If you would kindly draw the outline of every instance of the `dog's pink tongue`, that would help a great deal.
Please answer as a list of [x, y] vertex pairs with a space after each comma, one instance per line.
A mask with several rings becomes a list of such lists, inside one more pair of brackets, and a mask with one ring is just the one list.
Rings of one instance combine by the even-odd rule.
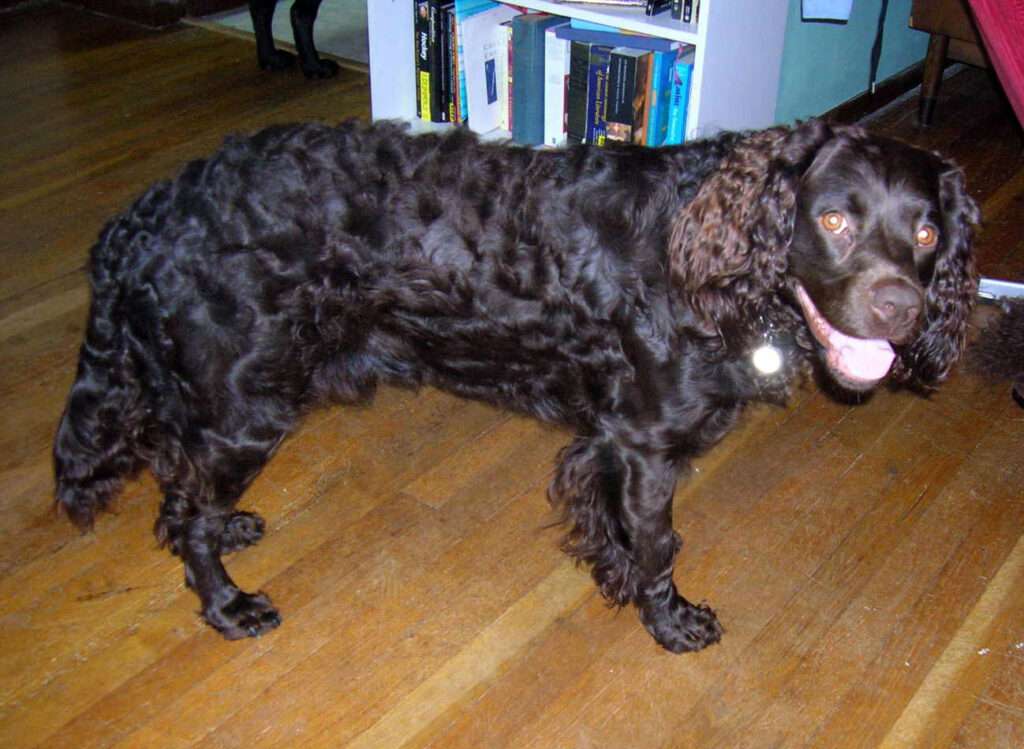
[[886, 340], [860, 339], [846, 335], [831, 327], [828, 332], [828, 356], [830, 365], [847, 376], [858, 380], [867, 381], [880, 380], [887, 374], [895, 358], [895, 352]]
[[850, 379], [863, 382], [875, 382], [886, 376], [895, 358], [895, 353], [888, 341], [881, 339], [865, 339], [849, 336], [835, 329], [817, 309], [807, 292], [802, 286], [797, 286], [797, 294], [814, 335], [827, 351], [827, 360], [830, 367]]

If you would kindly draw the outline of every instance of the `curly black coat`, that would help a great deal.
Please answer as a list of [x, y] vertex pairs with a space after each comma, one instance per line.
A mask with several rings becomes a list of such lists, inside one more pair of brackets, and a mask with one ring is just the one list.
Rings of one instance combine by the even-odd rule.
[[[566, 551], [590, 566], [601, 592], [615, 604], [634, 603], [654, 639], [672, 651], [697, 650], [718, 640], [722, 631], [712, 611], [680, 597], [671, 576], [681, 541], [672, 528], [672, 498], [677, 476], [691, 457], [719, 441], [751, 399], [783, 400], [795, 375], [811, 363], [846, 390], [865, 391], [884, 379], [928, 385], [944, 378], [961, 350], [975, 281], [969, 249], [977, 208], [964, 191], [962, 173], [938, 155], [815, 120], [795, 128], [727, 134], [679, 147], [539, 150], [481, 142], [466, 130], [412, 137], [398, 124], [273, 127], [249, 138], [230, 139], [211, 159], [191, 163], [174, 181], [158, 183], [105, 228], [91, 255], [93, 299], [78, 371], [54, 445], [58, 500], [76, 524], [87, 528], [132, 472], [149, 465], [166, 493], [155, 534], [184, 560], [187, 581], [201, 599], [205, 619], [229, 638], [260, 634], [280, 623], [266, 595], [244, 593], [229, 579], [219, 557], [260, 539], [263, 521], [233, 506], [305, 410], [324, 403], [366, 401], [379, 384], [432, 385], [572, 427], [577, 436], [559, 457], [549, 497], [566, 512]], [[784, 355], [778, 372], [759, 374], [749, 355], [766, 342]]]

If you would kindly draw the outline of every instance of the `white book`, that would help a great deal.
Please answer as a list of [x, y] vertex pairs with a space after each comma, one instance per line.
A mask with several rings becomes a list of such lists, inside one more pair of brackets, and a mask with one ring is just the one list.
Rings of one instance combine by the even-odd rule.
[[565, 115], [565, 103], [566, 87], [569, 74], [571, 41], [557, 38], [555, 32], [561, 25], [546, 28], [545, 35], [545, 62], [544, 73], [545, 77], [544, 98], [544, 145], [559, 147], [565, 145], [567, 137]]
[[517, 10], [507, 6], [499, 6], [490, 10], [465, 18], [460, 26], [461, 44], [464, 55], [466, 93], [469, 116], [469, 127], [479, 133], [485, 133], [500, 127], [508, 118], [508, 30], [502, 24], [518, 14]]

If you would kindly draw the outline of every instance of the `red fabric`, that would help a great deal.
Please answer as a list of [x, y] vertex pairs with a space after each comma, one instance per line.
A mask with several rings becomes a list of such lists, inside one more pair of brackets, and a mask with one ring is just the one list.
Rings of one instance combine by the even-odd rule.
[[1024, 0], [968, 0], [972, 10], [991, 62], [1020, 123], [1024, 126]]

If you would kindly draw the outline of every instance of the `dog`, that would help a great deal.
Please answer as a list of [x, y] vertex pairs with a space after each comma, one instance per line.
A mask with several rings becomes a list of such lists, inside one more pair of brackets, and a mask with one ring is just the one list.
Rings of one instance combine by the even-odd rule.
[[[330, 78], [336, 76], [339, 70], [338, 64], [332, 60], [320, 58], [314, 44], [313, 29], [321, 0], [295, 0], [291, 8], [290, 15], [296, 49], [300, 67], [306, 78]], [[292, 53], [275, 48], [272, 30], [272, 22], [277, 0], [249, 0], [248, 4], [257, 44], [257, 60], [261, 69], [275, 71], [288, 69], [294, 66], [296, 57]]]
[[672, 492], [689, 459], [720, 441], [750, 401], [784, 402], [795, 380], [810, 372], [859, 398], [884, 382], [927, 390], [945, 378], [964, 348], [966, 322], [977, 287], [970, 242], [979, 214], [956, 165], [936, 154], [850, 128], [814, 120], [791, 127], [736, 133], [654, 150], [629, 145], [540, 150], [482, 141], [464, 129], [414, 136], [398, 123], [275, 126], [248, 138], [230, 138], [215, 156], [188, 164], [176, 179], [158, 183], [106, 227], [91, 252], [92, 302], [76, 375], [54, 444], [57, 501], [76, 525], [88, 529], [131, 474], [148, 465], [164, 491], [155, 536], [183, 561], [187, 584], [198, 594], [205, 620], [229, 639], [260, 635], [280, 625], [280, 616], [264, 593], [245, 593], [228, 577], [220, 557], [258, 541], [265, 527], [258, 515], [234, 510], [237, 501], [304, 412], [321, 404], [366, 402], [380, 383], [411, 387], [430, 385], [570, 427], [576, 436], [559, 455], [548, 495], [568, 526], [562, 547], [589, 570], [610, 604], [636, 606], [643, 626], [670, 652], [696, 651], [719, 640], [723, 631], [711, 607], [682, 598], [672, 578], [681, 541], [672, 524]]

